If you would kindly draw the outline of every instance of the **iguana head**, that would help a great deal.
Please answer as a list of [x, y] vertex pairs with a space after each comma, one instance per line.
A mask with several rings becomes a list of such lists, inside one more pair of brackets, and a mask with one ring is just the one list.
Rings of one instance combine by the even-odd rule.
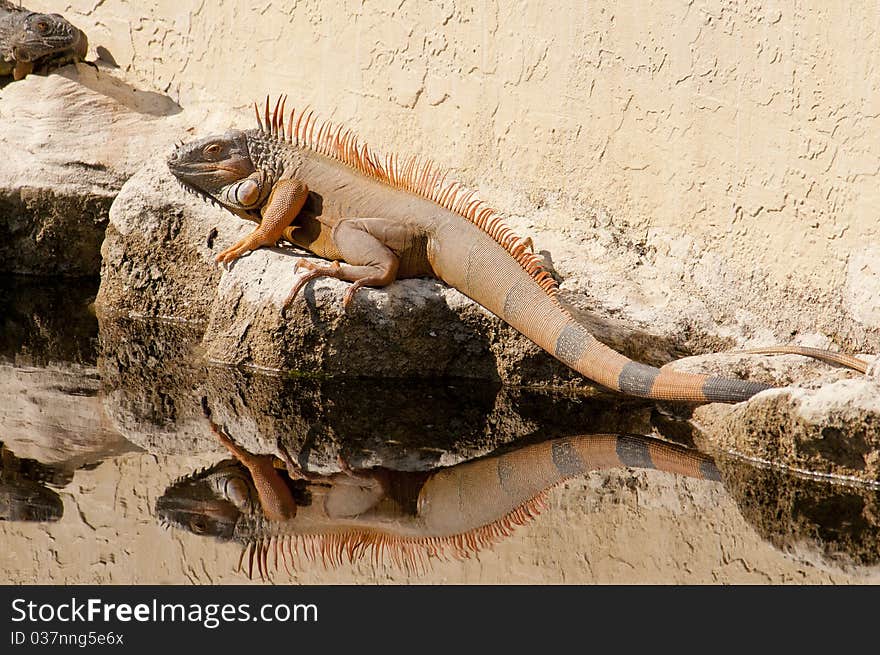
[[238, 522], [260, 512], [259, 499], [247, 470], [235, 460], [226, 460], [182, 478], [169, 487], [156, 503], [156, 511], [161, 523], [186, 530], [196, 534], [212, 536], [224, 541], [235, 539]]
[[249, 212], [259, 209], [269, 194], [274, 179], [273, 170], [260, 167], [251, 154], [250, 133], [239, 130], [231, 130], [221, 135], [213, 135], [188, 143], [180, 143], [167, 158], [168, 168], [185, 189], [210, 202], [218, 204], [236, 213]]
[[32, 62], [62, 51], [72, 50], [81, 58], [85, 57], [89, 41], [84, 33], [58, 14], [45, 14], [32, 12], [25, 15], [17, 30], [10, 39], [8, 47], [14, 59], [20, 62]]

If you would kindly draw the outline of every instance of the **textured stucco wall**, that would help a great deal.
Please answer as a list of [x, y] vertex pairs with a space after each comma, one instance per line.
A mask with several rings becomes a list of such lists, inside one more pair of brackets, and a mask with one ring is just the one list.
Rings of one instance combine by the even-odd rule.
[[680, 248], [683, 234], [696, 241], [690, 247], [715, 252], [719, 262], [734, 261], [746, 278], [752, 269], [766, 285], [843, 289], [844, 300], [860, 306], [857, 319], [877, 326], [880, 314], [875, 292], [880, 293], [880, 184], [880, 52], [877, 48], [880, 4], [785, 1], [539, 2], [483, 1], [265, 2], [184, 0], [70, 0], [66, 2], [32, 0], [28, 6], [62, 11], [146, 87], [166, 92], [184, 103], [208, 96], [241, 105], [269, 93], [287, 92], [298, 105], [310, 104], [326, 115], [353, 125], [370, 142], [387, 149], [428, 154], [478, 187], [502, 210], [534, 215], [542, 224], [573, 227], [594, 209], [603, 208], [659, 249]]

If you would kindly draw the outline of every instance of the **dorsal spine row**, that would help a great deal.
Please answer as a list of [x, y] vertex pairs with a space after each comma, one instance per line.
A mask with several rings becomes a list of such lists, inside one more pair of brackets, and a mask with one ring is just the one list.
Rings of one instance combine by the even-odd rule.
[[376, 567], [385, 558], [401, 569], [411, 572], [424, 572], [429, 568], [431, 559], [467, 559], [492, 546], [505, 537], [510, 536], [516, 527], [529, 523], [546, 507], [547, 489], [490, 524], [461, 533], [445, 536], [403, 536], [371, 529], [356, 529], [325, 534], [299, 534], [277, 535], [247, 541], [241, 552], [235, 572], [243, 572], [253, 580], [255, 569], [261, 580], [270, 578], [270, 555], [273, 559], [272, 568], [277, 572], [282, 565], [290, 576], [300, 562], [321, 562], [325, 568], [336, 567], [347, 561], [352, 563], [367, 555]]
[[254, 107], [259, 128], [263, 133], [295, 146], [308, 149], [334, 159], [351, 167], [364, 175], [435, 202], [446, 209], [464, 217], [486, 233], [508, 251], [550, 297], [555, 299], [558, 294], [558, 284], [544, 267], [541, 259], [527, 249], [530, 240], [519, 238], [504, 222], [503, 218], [483, 201], [476, 197], [476, 192], [455, 181], [447, 181], [448, 173], [441, 171], [432, 161], [414, 156], [403, 160], [394, 154], [382, 156], [360, 142], [351, 130], [318, 118], [313, 110], [291, 111], [285, 127], [285, 112], [286, 96], [279, 96], [272, 111], [268, 95], [262, 119], [256, 102]]

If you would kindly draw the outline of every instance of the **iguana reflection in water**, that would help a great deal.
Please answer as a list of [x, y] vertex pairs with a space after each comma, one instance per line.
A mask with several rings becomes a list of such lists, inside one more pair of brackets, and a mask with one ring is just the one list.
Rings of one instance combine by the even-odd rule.
[[511, 533], [515, 526], [524, 524], [542, 509], [547, 492], [562, 481], [596, 470], [620, 467], [652, 468], [697, 478], [719, 480], [719, 474], [711, 458], [691, 450], [653, 439], [634, 435], [588, 434], [540, 442], [428, 472], [406, 472], [377, 468], [353, 471], [340, 462], [342, 472], [329, 475], [308, 474], [290, 460], [283, 463], [269, 455], [254, 455], [238, 446], [222, 429], [211, 421], [212, 431], [234, 457], [175, 482], [157, 502], [157, 514], [164, 524], [244, 545], [238, 568], [245, 562], [248, 575], [268, 576], [270, 559], [277, 570], [280, 561], [289, 571], [299, 557], [334, 565], [368, 556], [378, 563], [384, 553], [392, 562], [409, 569], [422, 569], [432, 557], [468, 557]]

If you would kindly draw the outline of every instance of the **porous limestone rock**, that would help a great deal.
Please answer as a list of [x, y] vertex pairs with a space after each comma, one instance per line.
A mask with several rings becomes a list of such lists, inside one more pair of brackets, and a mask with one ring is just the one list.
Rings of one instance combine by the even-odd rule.
[[98, 274], [100, 266], [99, 252], [111, 204], [125, 180], [142, 165], [142, 155], [171, 140], [169, 132], [176, 133], [174, 116], [181, 109], [165, 95], [135, 89], [107, 71], [80, 64], [67, 66], [47, 76], [32, 75], [3, 89], [0, 105], [0, 171], [0, 272], [76, 276]]
[[102, 312], [185, 321], [203, 325], [203, 351], [210, 362], [298, 372], [357, 377], [465, 377], [531, 384], [569, 384], [582, 381], [578, 376], [497, 318], [455, 290], [435, 280], [404, 280], [384, 289], [362, 289], [346, 311], [340, 301], [348, 284], [334, 279], [321, 279], [308, 284], [283, 316], [281, 307], [295, 279], [295, 263], [306, 254], [291, 247], [261, 248], [223, 268], [212, 260], [219, 251], [253, 230], [254, 225], [184, 193], [167, 170], [163, 155], [152, 159], [126, 183], [110, 211], [111, 220], [103, 247], [102, 283], [97, 300]]
[[837, 478], [850, 478], [880, 486], [880, 380], [857, 372], [791, 355], [772, 357], [761, 355], [696, 356], [676, 363], [674, 369], [725, 375], [742, 375], [776, 385], [792, 385], [765, 391], [738, 405], [714, 404], [696, 407], [690, 422], [697, 430], [696, 441], [703, 448], [731, 453], [786, 469]]

